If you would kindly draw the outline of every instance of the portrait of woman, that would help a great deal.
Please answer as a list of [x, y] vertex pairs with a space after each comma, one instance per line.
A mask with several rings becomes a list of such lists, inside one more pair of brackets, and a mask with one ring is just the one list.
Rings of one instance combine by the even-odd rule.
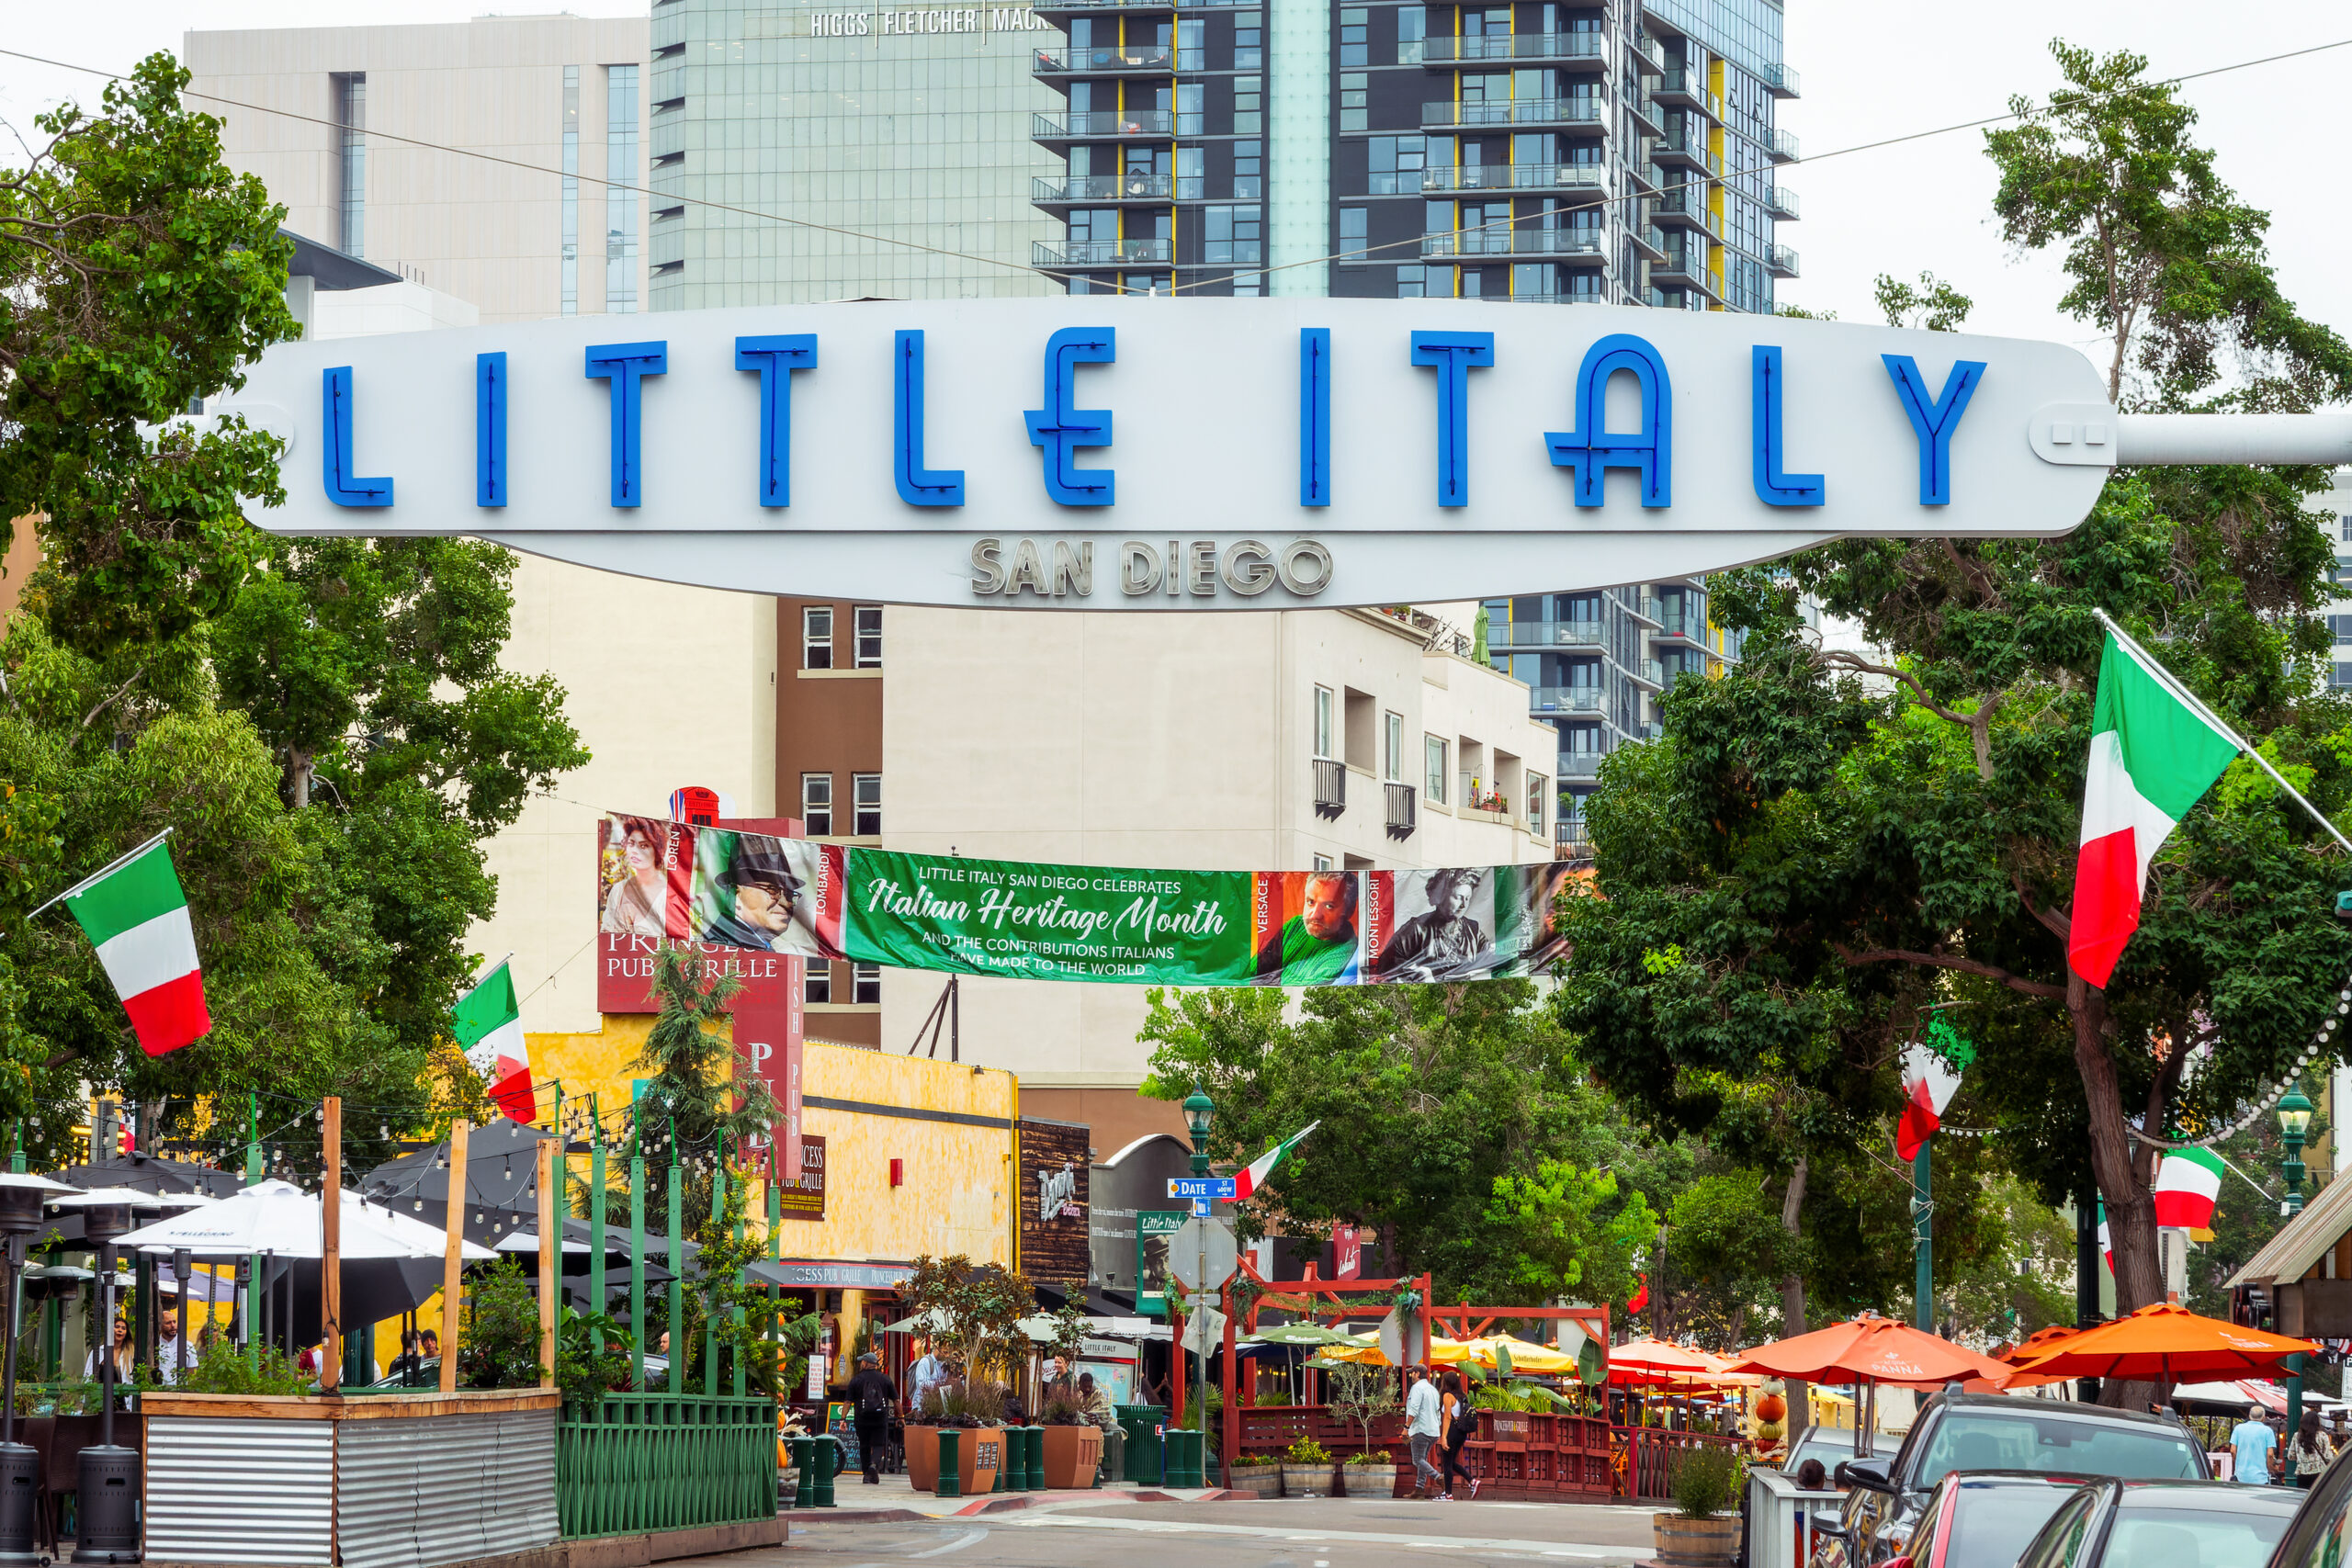
[[664, 833], [661, 826], [644, 818], [616, 817], [609, 819], [621, 874], [607, 888], [600, 928], [605, 932], [660, 938], [665, 931], [666, 878], [662, 863]]

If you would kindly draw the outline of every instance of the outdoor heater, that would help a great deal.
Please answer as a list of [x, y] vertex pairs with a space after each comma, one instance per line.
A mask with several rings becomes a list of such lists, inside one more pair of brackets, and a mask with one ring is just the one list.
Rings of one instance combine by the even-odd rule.
[[116, 1369], [111, 1337], [117, 1284], [116, 1240], [134, 1228], [134, 1210], [178, 1206], [178, 1201], [127, 1188], [117, 1187], [69, 1193], [49, 1200], [55, 1207], [77, 1209], [82, 1216], [85, 1242], [97, 1251], [101, 1400], [99, 1444], [81, 1450], [77, 1472], [77, 1545], [71, 1561], [75, 1563], [133, 1563], [141, 1561], [141, 1530], [138, 1511], [141, 1475], [140, 1451], [114, 1444]]
[[73, 1193], [74, 1189], [41, 1177], [25, 1174], [0, 1174], [0, 1247], [5, 1247], [5, 1268], [0, 1274], [0, 1335], [5, 1335], [5, 1348], [0, 1350], [0, 1568], [34, 1568], [41, 1560], [37, 1549], [37, 1502], [40, 1481], [40, 1459], [35, 1448], [17, 1441], [15, 1427], [18, 1285], [28, 1237], [43, 1228], [45, 1202], [53, 1195]]

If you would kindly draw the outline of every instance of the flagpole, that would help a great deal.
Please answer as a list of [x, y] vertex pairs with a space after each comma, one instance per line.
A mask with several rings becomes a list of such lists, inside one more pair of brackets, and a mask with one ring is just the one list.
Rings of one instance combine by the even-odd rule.
[[99, 880], [170, 836], [175, 829], [168, 826], [160, 832], [36, 908], [25, 917], [28, 920], [56, 904], [72, 897], [93, 883]]
[[2348, 852], [2352, 852], [2352, 842], [2290, 784], [2261, 752], [2199, 699], [2151, 653], [2130, 636], [2107, 613], [2095, 607], [2091, 611], [2119, 642], [2135, 653], [2156, 680], [2233, 742], [2277, 783], [2312, 818]]
[[500, 967], [510, 963], [514, 953], [512, 950], [496, 963], [487, 966], [477, 974], [467, 988], [469, 992], [477, 987]]

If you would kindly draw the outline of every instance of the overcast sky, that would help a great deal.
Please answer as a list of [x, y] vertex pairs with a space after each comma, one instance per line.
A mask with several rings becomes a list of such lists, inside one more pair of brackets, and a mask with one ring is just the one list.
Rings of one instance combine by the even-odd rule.
[[[2097, 333], [2054, 312], [2059, 276], [2048, 257], [2012, 257], [1988, 217], [1995, 180], [1977, 130], [1894, 147], [1826, 158], [1838, 149], [2003, 113], [2010, 94], [2043, 95], [2059, 80], [2045, 46], [2053, 33], [2098, 50], [2134, 49], [2163, 76], [2352, 39], [2352, 7], [2340, 0], [2245, 0], [2226, 8], [2184, 0], [1971, 0], [1964, 6], [1905, 0], [1788, 0], [1787, 52], [1805, 96], [1781, 106], [1782, 121], [1816, 162], [1784, 169], [1782, 180], [1803, 198], [1804, 221], [1781, 225], [1781, 238], [1802, 254], [1803, 278], [1781, 286], [1784, 300], [1870, 320], [1871, 277], [1933, 270], [1978, 301], [1973, 329], [2086, 343]], [[2342, 84], [2352, 71], [2352, 47], [2192, 82], [2183, 91], [2200, 114], [2199, 137], [2218, 151], [2221, 174], [2246, 200], [2273, 213], [2272, 258], [2288, 294], [2310, 314], [2352, 333], [2352, 207], [2340, 193]], [[462, 19], [481, 12], [480, 0], [103, 0], [98, 5], [11, 0], [1, 46], [83, 64], [120, 70], [153, 49], [177, 50], [185, 29]], [[0, 117], [32, 140], [31, 114], [66, 96], [96, 96], [91, 78], [0, 57]], [[643, 14], [643, 0], [577, 0], [568, 8], [583, 15]]]

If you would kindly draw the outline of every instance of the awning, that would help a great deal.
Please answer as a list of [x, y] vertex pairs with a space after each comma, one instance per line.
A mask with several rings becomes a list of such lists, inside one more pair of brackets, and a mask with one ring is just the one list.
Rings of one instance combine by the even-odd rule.
[[783, 1288], [813, 1289], [893, 1290], [913, 1276], [912, 1265], [876, 1262], [795, 1259], [762, 1260], [747, 1264], [745, 1273], [752, 1282]]

